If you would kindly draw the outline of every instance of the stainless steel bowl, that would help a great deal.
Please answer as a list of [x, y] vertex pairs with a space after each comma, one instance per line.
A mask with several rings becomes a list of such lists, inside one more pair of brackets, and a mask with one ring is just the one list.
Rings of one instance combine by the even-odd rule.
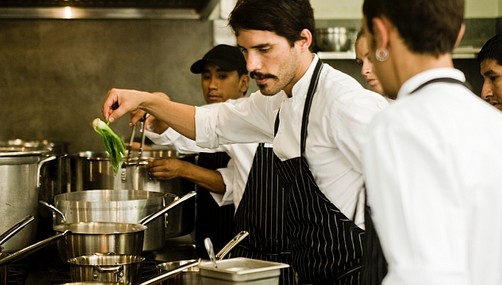
[[329, 27], [323, 28], [316, 29], [316, 39], [317, 47], [322, 51], [329, 51], [342, 52], [350, 50], [353, 43], [353, 39], [355, 34], [355, 30], [343, 27]]

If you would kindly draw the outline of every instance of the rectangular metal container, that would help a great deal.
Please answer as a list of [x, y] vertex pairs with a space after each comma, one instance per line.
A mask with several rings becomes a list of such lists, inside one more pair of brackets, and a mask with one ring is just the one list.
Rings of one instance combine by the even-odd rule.
[[279, 283], [280, 269], [289, 267], [288, 264], [267, 261], [247, 258], [231, 258], [217, 261], [217, 268], [215, 268], [212, 262], [202, 262], [199, 266], [202, 285], [230, 285], [235, 284], [258, 285], [276, 285]]

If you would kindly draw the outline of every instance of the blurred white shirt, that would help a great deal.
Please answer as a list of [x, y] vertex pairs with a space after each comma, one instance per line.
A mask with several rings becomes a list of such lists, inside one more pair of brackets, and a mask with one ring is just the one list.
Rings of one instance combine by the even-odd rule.
[[460, 71], [448, 68], [432, 70], [419, 74], [405, 82], [399, 92], [397, 100], [375, 118], [369, 138], [364, 149], [364, 172], [366, 176], [368, 196], [376, 229], [389, 265], [389, 271], [382, 284], [388, 285], [419, 284], [491, 285], [502, 284], [502, 199], [502, 179], [498, 172], [502, 170], [502, 113], [485, 102], [459, 84], [445, 83], [433, 83], [411, 94], [414, 89], [430, 79], [442, 77], [449, 77], [464, 81], [465, 77]]

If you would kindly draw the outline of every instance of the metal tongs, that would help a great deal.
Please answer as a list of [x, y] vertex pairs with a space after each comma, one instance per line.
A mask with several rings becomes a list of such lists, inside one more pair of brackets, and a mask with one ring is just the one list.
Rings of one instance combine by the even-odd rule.
[[[142, 155], [144, 147], [145, 137], [145, 129], [146, 125], [145, 121], [146, 121], [147, 114], [145, 113], [143, 117], [139, 120], [140, 124], [141, 140], [138, 155], [136, 162], [136, 164], [138, 167], [142, 156]], [[129, 144], [127, 150], [127, 154], [125, 162], [122, 165], [123, 168], [130, 163], [131, 156], [132, 150], [132, 146], [134, 142], [135, 137], [136, 125], [132, 126], [129, 142]]]

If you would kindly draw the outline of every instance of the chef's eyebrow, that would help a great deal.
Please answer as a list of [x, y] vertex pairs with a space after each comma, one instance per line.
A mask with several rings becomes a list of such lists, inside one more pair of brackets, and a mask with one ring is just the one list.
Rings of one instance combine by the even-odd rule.
[[498, 75], [496, 72], [491, 69], [483, 73], [483, 76], [488, 76], [486, 77], [493, 75]]

